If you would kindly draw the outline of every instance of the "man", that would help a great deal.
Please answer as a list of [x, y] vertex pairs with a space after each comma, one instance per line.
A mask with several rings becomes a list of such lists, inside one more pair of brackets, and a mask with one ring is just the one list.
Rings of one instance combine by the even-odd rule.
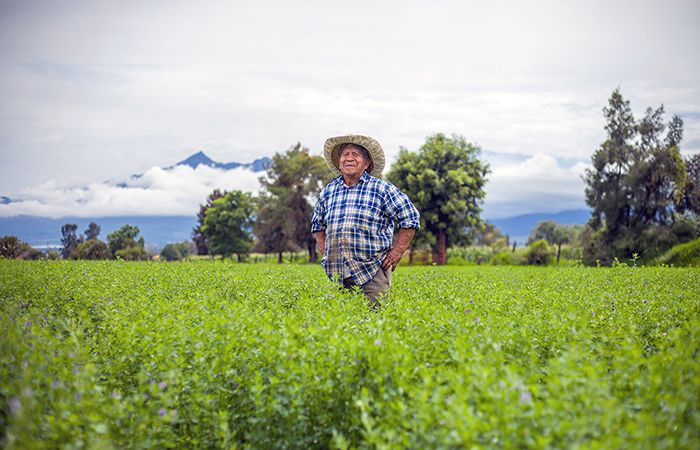
[[[324, 158], [330, 170], [338, 176], [321, 190], [312, 220], [312, 228], [322, 256], [322, 265], [330, 279], [339, 281], [346, 290], [358, 285], [368, 298], [371, 306], [377, 310], [381, 305], [378, 297], [389, 292], [392, 274], [419, 227], [419, 213], [408, 197], [392, 184], [379, 178], [385, 164], [384, 152], [379, 143], [370, 137], [351, 134], [330, 138], [324, 143]], [[398, 224], [399, 230], [396, 242], [392, 248], [394, 223]]]

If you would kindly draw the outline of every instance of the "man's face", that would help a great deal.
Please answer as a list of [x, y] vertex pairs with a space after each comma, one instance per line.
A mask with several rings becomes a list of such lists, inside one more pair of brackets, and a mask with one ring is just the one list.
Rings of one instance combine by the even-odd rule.
[[353, 146], [347, 146], [341, 150], [339, 158], [339, 169], [344, 176], [353, 177], [359, 177], [369, 167], [371, 160], [366, 159], [362, 150]]

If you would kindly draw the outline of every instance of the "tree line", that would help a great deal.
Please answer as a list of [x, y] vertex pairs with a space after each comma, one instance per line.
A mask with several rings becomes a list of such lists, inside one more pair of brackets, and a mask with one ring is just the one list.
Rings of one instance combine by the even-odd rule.
[[143, 236], [139, 237], [140, 231], [138, 227], [127, 224], [112, 233], [108, 234], [106, 243], [97, 238], [102, 228], [93, 221], [82, 234], [77, 234], [77, 225], [68, 223], [61, 228], [62, 237], [60, 254], [62, 258], [67, 259], [95, 260], [120, 259], [127, 261], [135, 261], [148, 259], [149, 254], [145, 247], [145, 240]]
[[[298, 143], [283, 154], [276, 154], [266, 168], [266, 175], [259, 179], [262, 189], [257, 197], [240, 191], [222, 192], [216, 189], [200, 207], [197, 226], [192, 231], [198, 254], [209, 254], [227, 257], [236, 255], [240, 262], [251, 252], [278, 255], [278, 261], [282, 262], [282, 253], [302, 250], [309, 253], [309, 262], [316, 262], [318, 257], [315, 238], [310, 230], [314, 204], [319, 191], [333, 178], [322, 157], [309, 155], [309, 150]], [[429, 246], [433, 252], [433, 261], [440, 265], [446, 263], [446, 249], [449, 245], [469, 242], [472, 232], [485, 226], [480, 216], [488, 165], [479, 159], [481, 148], [458, 135], [448, 136], [438, 133], [428, 137], [425, 144], [415, 153], [402, 147], [397, 161], [385, 177], [409, 196], [421, 213], [421, 226], [412, 243], [412, 247]]]
[[[676, 245], [692, 242], [700, 237], [700, 155], [683, 157], [680, 152], [684, 122], [676, 114], [666, 125], [663, 120], [664, 107], [648, 108], [642, 120], [635, 119], [627, 102], [617, 88], [604, 109], [607, 138], [593, 156], [584, 177], [586, 202], [594, 210], [586, 226], [569, 226], [550, 221], [538, 223], [528, 242], [528, 246], [547, 244], [557, 248], [557, 262], [565, 243], [582, 246], [581, 262], [588, 265], [611, 265], [616, 260], [638, 259], [650, 263]], [[309, 229], [317, 194], [333, 178], [322, 157], [309, 155], [309, 150], [298, 143], [283, 153], [277, 153], [266, 166], [259, 195], [243, 192], [214, 190], [200, 207], [192, 234], [193, 246], [198, 255], [236, 256], [241, 262], [252, 252], [277, 255], [280, 263], [285, 252], [308, 251], [308, 262], [317, 262], [316, 241]], [[480, 146], [467, 142], [462, 136], [437, 133], [427, 137], [425, 143], [415, 152], [401, 147], [397, 160], [385, 177], [409, 196], [421, 213], [421, 227], [411, 243], [410, 250], [429, 249], [434, 264], [445, 265], [449, 247], [500, 242], [499, 247], [510, 246], [509, 238], [480, 217], [489, 166], [480, 159]], [[100, 227], [92, 222], [83, 235], [76, 235], [77, 225], [67, 223], [62, 229], [62, 258], [144, 260], [148, 255], [138, 228], [127, 225], [107, 236], [107, 244], [99, 240]], [[190, 253], [187, 243], [167, 245], [160, 254], [169, 260], [180, 259]], [[4, 238], [1, 247], [3, 254], [18, 254], [20, 243]], [[33, 254], [24, 245], [24, 255]]]

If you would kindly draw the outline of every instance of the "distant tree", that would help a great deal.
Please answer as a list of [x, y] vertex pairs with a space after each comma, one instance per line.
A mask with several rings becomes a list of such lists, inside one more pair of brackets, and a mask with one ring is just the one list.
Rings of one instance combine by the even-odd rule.
[[584, 226], [575, 224], [571, 226], [567, 224], [560, 224], [552, 220], [538, 221], [536, 227], [532, 228], [531, 233], [528, 239], [528, 246], [532, 245], [533, 243], [544, 239], [550, 246], [557, 246], [557, 253], [556, 262], [559, 263], [560, 259], [562, 245], [577, 242], [580, 238]]
[[680, 214], [684, 214], [689, 213], [700, 218], [700, 154], [696, 154], [685, 159], [686, 171], [686, 177], [685, 184], [682, 195], [678, 198], [678, 202], [676, 206], [676, 211]]
[[137, 243], [137, 239], [140, 232], [139, 227], [125, 224], [118, 230], [108, 234], [107, 239], [108, 246], [111, 253], [116, 256], [117, 251], [140, 244], [145, 247], [145, 243], [141, 237]]
[[228, 193], [224, 190], [223, 194], [220, 190], [216, 189], [208, 196], [206, 204], [200, 206], [200, 210], [197, 216], [198, 218], [198, 226], [192, 229], [192, 235], [193, 241], [196, 247], [196, 253], [199, 255], [205, 255], [209, 254], [209, 243], [202, 230], [206, 216], [206, 212], [213, 204], [214, 200], [224, 197]]
[[594, 232], [584, 247], [584, 262], [594, 264], [598, 261], [604, 264], [610, 264], [614, 258], [624, 259], [631, 258], [635, 253], [650, 259], [669, 248], [678, 242], [678, 236], [673, 233], [673, 225], [679, 212], [700, 208], [693, 196], [687, 196], [685, 188], [693, 174], [687, 170], [686, 162], [680, 155], [679, 147], [683, 132], [683, 121], [676, 115], [668, 125], [668, 133], [664, 140], [661, 135], [666, 128], [663, 123], [664, 105], [655, 110], [648, 108], [643, 119], [636, 121], [632, 114], [629, 102], [624, 100], [618, 88], [614, 91], [605, 109], [607, 139], [593, 155], [591, 168], [586, 171], [586, 201], [594, 210], [589, 225]]
[[84, 232], [86, 240], [90, 240], [95, 239], [99, 236], [101, 229], [101, 227], [97, 224], [93, 222], [91, 222], [88, 227]]
[[78, 244], [78, 240], [76, 235], [76, 231], [78, 227], [76, 224], [72, 224], [66, 223], [61, 229], [63, 237], [61, 240], [62, 247], [61, 252], [61, 258], [68, 259], [71, 253], [76, 249]]
[[209, 242], [211, 254], [218, 255], [225, 257], [236, 254], [240, 263], [242, 256], [248, 254], [253, 243], [252, 232], [253, 225], [254, 203], [251, 194], [238, 191], [228, 192], [223, 198], [214, 200], [212, 207], [208, 209], [202, 230]]
[[421, 213], [421, 229], [418, 234], [429, 233], [436, 238], [433, 248], [433, 262], [439, 265], [446, 264], [446, 249], [448, 245], [468, 244], [470, 229], [482, 227], [483, 221], [480, 215], [482, 202], [485, 195], [484, 187], [489, 170], [488, 166], [479, 159], [481, 149], [476, 145], [469, 143], [461, 136], [454, 134], [451, 138], [439, 133], [428, 137], [417, 153], [413, 153], [402, 147], [397, 160], [386, 178], [408, 195]]
[[95, 238], [86, 240], [84, 243], [79, 244], [76, 249], [70, 255], [70, 259], [89, 260], [107, 260], [112, 258], [112, 254], [109, 249], [108, 245], [104, 242]]
[[549, 245], [554, 245], [556, 240], [556, 231], [560, 226], [557, 221], [551, 220], [547, 220], [543, 221], [538, 221], [536, 226], [532, 228], [531, 233], [528, 239], [528, 245], [540, 240], [546, 240]]
[[20, 255], [20, 244], [19, 239], [15, 236], [9, 236], [7, 235], [0, 239], [0, 256], [10, 259], [17, 259]]
[[160, 252], [161, 257], [162, 257], [168, 261], [177, 261], [186, 258], [189, 254], [189, 244], [185, 242], [173, 244], [173, 243], [166, 244], [164, 248]]
[[278, 263], [283, 263], [283, 252], [295, 251], [299, 248], [295, 242], [295, 231], [293, 222], [288, 217], [288, 207], [282, 203], [282, 200], [263, 191], [257, 199], [258, 212], [253, 228], [253, 232], [257, 239], [252, 249], [255, 252], [266, 254], [272, 253], [278, 255]]
[[21, 242], [19, 250], [20, 252], [19, 258], [25, 260], [31, 260], [33, 261], [40, 260], [46, 256], [44, 252], [40, 250], [33, 248], [29, 243], [25, 242]]
[[114, 256], [121, 259], [125, 261], [134, 261], [147, 260], [149, 256], [148, 252], [143, 245], [139, 242], [137, 242], [132, 239], [127, 239], [125, 242], [125, 247], [117, 251]]
[[[261, 242], [259, 247], [274, 248], [276, 252], [285, 251], [281, 249], [297, 246], [308, 251], [310, 263], [317, 260], [316, 241], [311, 229], [311, 222], [313, 207], [309, 200], [314, 201], [323, 186], [332, 179], [332, 175], [328, 170], [323, 158], [319, 156], [311, 156], [308, 149], [297, 143], [283, 154], [277, 153], [266, 166], [267, 176], [259, 178], [263, 189], [262, 200], [259, 204], [256, 235]], [[278, 240], [270, 243], [270, 239]]]
[[111, 254], [126, 261], [140, 260], [144, 260], [148, 258], [148, 252], [145, 248], [145, 239], [142, 237], [138, 237], [140, 231], [138, 227], [127, 224], [120, 229], [107, 235], [107, 244]]
[[542, 239], [530, 244], [523, 255], [525, 264], [534, 265], [547, 265], [551, 263], [553, 257], [553, 253], [546, 240]]
[[483, 246], [489, 246], [496, 242], [496, 241], [505, 237], [502, 232], [500, 228], [489, 222], [485, 222], [482, 228], [472, 228], [472, 238], [475, 244]]

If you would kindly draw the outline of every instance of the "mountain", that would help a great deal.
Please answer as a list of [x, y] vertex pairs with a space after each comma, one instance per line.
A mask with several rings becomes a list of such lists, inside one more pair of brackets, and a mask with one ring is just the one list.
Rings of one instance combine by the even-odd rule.
[[265, 170], [265, 164], [271, 161], [267, 156], [256, 160], [251, 163], [245, 164], [235, 162], [227, 163], [220, 163], [212, 160], [201, 151], [176, 164], [176, 166], [185, 165], [195, 168], [200, 165], [201, 165], [228, 170], [240, 167], [256, 172], [260, 172]]
[[583, 209], [577, 210], [568, 210], [555, 213], [535, 213], [520, 215], [508, 218], [486, 220], [501, 229], [502, 233], [510, 236], [511, 242], [515, 241], [524, 245], [532, 229], [537, 226], [538, 221], [552, 220], [562, 224], [566, 224], [570, 225], [577, 224], [583, 225], [587, 223], [591, 216], [591, 210]]
[[61, 227], [68, 223], [78, 225], [77, 233], [82, 234], [92, 221], [96, 223], [102, 228], [98, 239], [107, 242], [107, 235], [127, 224], [138, 227], [147, 244], [155, 244], [162, 248], [168, 243], [175, 243], [191, 240], [192, 230], [197, 224], [197, 215], [187, 216], [136, 216], [89, 218], [67, 217], [57, 219], [42, 217], [21, 215], [12, 217], [0, 217], [0, 236], [12, 235], [18, 237], [22, 242], [27, 242], [34, 247], [44, 248], [48, 246], [55, 248], [61, 246]]
[[[107, 235], [119, 229], [126, 224], [138, 227], [147, 244], [155, 244], [161, 248], [166, 244], [191, 240], [192, 229], [197, 225], [197, 216], [136, 216], [89, 218], [66, 217], [57, 219], [24, 215], [26, 216], [0, 217], [0, 236], [13, 235], [35, 247], [43, 248], [49, 246], [55, 248], [60, 246], [61, 234], [61, 227], [67, 223], [77, 224], [79, 233], [83, 232], [92, 221], [101, 226], [100, 240], [106, 241]], [[559, 223], [574, 224], [585, 224], [592, 213], [588, 210], [570, 210], [557, 213], [540, 213], [521, 215], [509, 218], [488, 220], [510, 236], [511, 242], [516, 241], [520, 246], [525, 244], [532, 228], [541, 220], [554, 220]]]

